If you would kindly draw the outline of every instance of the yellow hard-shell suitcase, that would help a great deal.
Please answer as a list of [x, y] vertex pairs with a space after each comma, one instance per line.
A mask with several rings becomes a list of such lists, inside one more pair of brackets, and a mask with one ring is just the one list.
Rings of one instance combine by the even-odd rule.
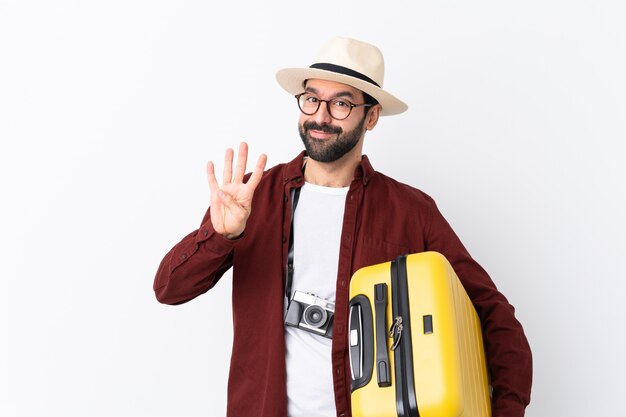
[[435, 252], [425, 252], [399, 257], [393, 261], [363, 268], [354, 273], [350, 286], [350, 361], [352, 376], [352, 416], [357, 417], [491, 417], [491, 409], [488, 374], [486, 366], [480, 321], [468, 296], [450, 264], [444, 256]]

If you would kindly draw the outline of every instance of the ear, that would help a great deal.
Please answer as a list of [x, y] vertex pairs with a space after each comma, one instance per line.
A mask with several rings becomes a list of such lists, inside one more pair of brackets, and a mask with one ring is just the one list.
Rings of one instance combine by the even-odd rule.
[[379, 103], [370, 108], [367, 114], [365, 126], [367, 130], [373, 130], [377, 123], [379, 119], [381, 110], [382, 108]]

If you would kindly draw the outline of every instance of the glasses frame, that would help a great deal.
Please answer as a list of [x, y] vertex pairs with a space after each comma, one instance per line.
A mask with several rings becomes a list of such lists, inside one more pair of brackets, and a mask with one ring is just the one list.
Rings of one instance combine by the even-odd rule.
[[[342, 120], [346, 120], [351, 114], [353, 108], [358, 107], [370, 107], [374, 105], [370, 103], [358, 104], [352, 104], [349, 100], [334, 98], [328, 100], [324, 100], [316, 97], [317, 101], [317, 107], [315, 111], [311, 113], [308, 113], [303, 110], [300, 104], [300, 97], [306, 94], [310, 94], [314, 96], [311, 92], [303, 92], [295, 96], [299, 108], [302, 113], [308, 116], [312, 116], [318, 112], [322, 102], [326, 102], [327, 111], [331, 118], [341, 121]], [[329, 103], [335, 100], [340, 100], [346, 102], [349, 106], [349, 110], [347, 115], [343, 118], [338, 118], [333, 115], [330, 109]]]

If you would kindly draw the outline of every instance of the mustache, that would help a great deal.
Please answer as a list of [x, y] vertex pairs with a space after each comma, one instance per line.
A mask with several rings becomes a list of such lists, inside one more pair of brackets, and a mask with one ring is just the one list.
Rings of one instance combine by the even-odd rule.
[[320, 125], [313, 121], [308, 121], [303, 123], [303, 127], [305, 131], [314, 130], [318, 130], [326, 133], [336, 134], [340, 134], [344, 131], [340, 127], [331, 125], [325, 124]]

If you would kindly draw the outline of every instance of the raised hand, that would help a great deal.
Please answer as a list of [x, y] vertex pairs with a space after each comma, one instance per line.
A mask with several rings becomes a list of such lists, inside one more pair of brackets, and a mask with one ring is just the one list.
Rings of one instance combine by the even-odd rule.
[[247, 182], [243, 183], [247, 163], [248, 151], [248, 145], [243, 141], [239, 148], [237, 161], [233, 174], [233, 161], [234, 151], [230, 148], [226, 150], [222, 186], [218, 184], [215, 174], [214, 165], [210, 160], [207, 164], [207, 173], [211, 196], [210, 214], [213, 227], [216, 232], [229, 239], [237, 238], [242, 234], [252, 209], [251, 205], [254, 192], [261, 179], [268, 157], [264, 154], [260, 155], [255, 168]]

